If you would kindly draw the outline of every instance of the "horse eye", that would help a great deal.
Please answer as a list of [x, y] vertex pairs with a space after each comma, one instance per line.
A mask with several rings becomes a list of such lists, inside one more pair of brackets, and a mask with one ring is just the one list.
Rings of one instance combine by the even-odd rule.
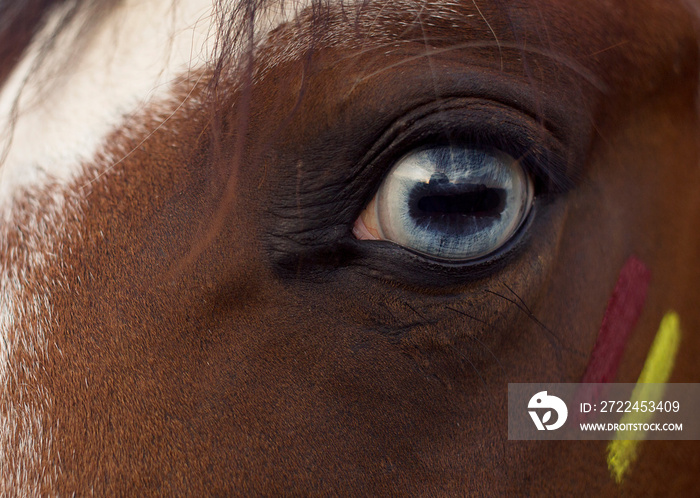
[[357, 239], [387, 240], [432, 258], [454, 261], [468, 261], [489, 255], [505, 244], [515, 233], [526, 218], [532, 203], [534, 186], [530, 177], [517, 160], [500, 150], [472, 148], [467, 146], [436, 146], [411, 151], [400, 159], [389, 172], [375, 196], [356, 221], [352, 231]]

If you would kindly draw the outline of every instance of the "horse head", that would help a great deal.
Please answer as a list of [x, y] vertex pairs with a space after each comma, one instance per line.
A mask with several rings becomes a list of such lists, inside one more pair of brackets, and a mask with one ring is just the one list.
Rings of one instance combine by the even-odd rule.
[[645, 441], [623, 481], [612, 479], [606, 460], [606, 441], [507, 441], [507, 386], [515, 382], [580, 382], [589, 370], [607, 309], [629, 258], [641, 265], [644, 297], [611, 374], [617, 382], [636, 382], [664, 313], [676, 310], [684, 333], [670, 381], [698, 380], [700, 269], [698, 11], [692, 2], [648, 0], [626, 1], [501, 0], [357, 2], [234, 0], [38, 1], [0, 4], [0, 112], [4, 129], [0, 175], [0, 489], [11, 494], [439, 494], [654, 494], [697, 490], [698, 443]]

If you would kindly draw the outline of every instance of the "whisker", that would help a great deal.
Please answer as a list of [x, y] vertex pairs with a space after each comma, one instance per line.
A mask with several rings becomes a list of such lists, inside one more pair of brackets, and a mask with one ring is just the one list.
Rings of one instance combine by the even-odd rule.
[[556, 339], [557, 342], [561, 342], [561, 339], [550, 329], [539, 320], [535, 315], [522, 305], [518, 302], [492, 290], [486, 288], [485, 292], [492, 294], [505, 300], [513, 304], [520, 310], [546, 331], [552, 338]]
[[[489, 347], [477, 337], [468, 334], [467, 337], [481, 345], [495, 361], [502, 373], [505, 375], [505, 368], [502, 363]], [[490, 328], [493, 326], [487, 322], [460, 310], [454, 308], [450, 306], [445, 306], [445, 308], [456, 313], [467, 317], [473, 320], [483, 324]], [[431, 324], [438, 323], [434, 320], [430, 320], [408, 303], [404, 301], [403, 304], [412, 311], [424, 321]]]
[[425, 322], [429, 324], [433, 324], [438, 323], [434, 320], [430, 320], [421, 313], [417, 311], [414, 307], [409, 304], [408, 302], [402, 301], [403, 304], [407, 307], [415, 314], [419, 317]]
[[503, 282], [501, 283], [517, 298], [520, 303], [524, 306], [528, 313], [532, 314], [531, 310], [524, 301], [507, 283]]
[[458, 310], [449, 306], [445, 306], [445, 308], [455, 312], [462, 315], [466, 316], [471, 319], [481, 323], [490, 327], [491, 325], [487, 322], [460, 310]]
[[485, 289], [486, 292], [505, 300], [514, 305], [522, 312], [542, 329], [546, 332], [549, 339], [550, 345], [554, 348], [557, 355], [557, 361], [561, 361], [561, 350], [578, 355], [583, 358], [587, 358], [586, 354], [571, 347], [565, 344], [562, 339], [543, 323], [530, 311], [518, 302], [490, 289]]

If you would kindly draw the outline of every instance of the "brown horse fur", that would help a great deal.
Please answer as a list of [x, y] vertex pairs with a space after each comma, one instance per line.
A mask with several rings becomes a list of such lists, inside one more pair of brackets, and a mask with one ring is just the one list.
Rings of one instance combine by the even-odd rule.
[[[104, 147], [69, 189], [56, 185], [22, 192], [0, 232], [2, 270], [22, 298], [6, 338], [15, 345], [0, 395], [0, 487], [4, 494], [201, 495], [687, 495], [700, 489], [699, 442], [645, 442], [626, 480], [617, 486], [606, 469], [605, 442], [508, 442], [506, 392], [508, 382], [578, 382], [583, 373], [620, 266], [635, 253], [653, 272], [646, 308], [627, 348], [617, 381], [635, 382], [662, 315], [671, 308], [680, 312], [684, 336], [672, 382], [698, 382], [700, 271], [700, 165], [698, 105], [698, 29], [688, 5], [668, 0], [493, 0], [442, 2], [405, 1], [314, 6], [270, 33], [251, 59], [236, 56], [229, 46], [249, 43], [248, 31], [225, 30], [231, 18], [244, 22], [265, 7], [241, 3], [219, 19], [219, 59], [201, 74], [191, 74], [174, 90], [184, 104], [175, 110], [156, 102], [104, 140]], [[479, 263], [447, 266], [413, 254], [389, 242], [354, 240], [351, 227], [398, 156], [431, 134], [460, 133], [460, 126], [504, 146], [522, 140], [536, 159], [537, 195], [529, 223], [504, 252]], [[0, 76], [7, 75], [18, 54], [5, 48]]]

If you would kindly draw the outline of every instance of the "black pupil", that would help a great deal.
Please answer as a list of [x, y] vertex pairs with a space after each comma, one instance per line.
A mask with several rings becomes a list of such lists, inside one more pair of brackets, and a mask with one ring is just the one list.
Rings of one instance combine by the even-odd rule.
[[483, 185], [469, 186], [475, 188], [471, 191], [451, 194], [447, 193], [440, 195], [428, 195], [418, 199], [417, 209], [426, 215], [444, 214], [451, 215], [457, 214], [476, 216], [483, 216], [498, 217], [503, 209], [505, 201], [505, 192], [501, 189], [488, 188]]
[[409, 198], [409, 210], [411, 218], [420, 226], [430, 225], [431, 229], [436, 229], [447, 232], [482, 229], [499, 220], [505, 207], [507, 194], [505, 189], [489, 187], [483, 184], [460, 184], [450, 183], [444, 174], [436, 173], [431, 178], [429, 184], [418, 184], [412, 191]]

